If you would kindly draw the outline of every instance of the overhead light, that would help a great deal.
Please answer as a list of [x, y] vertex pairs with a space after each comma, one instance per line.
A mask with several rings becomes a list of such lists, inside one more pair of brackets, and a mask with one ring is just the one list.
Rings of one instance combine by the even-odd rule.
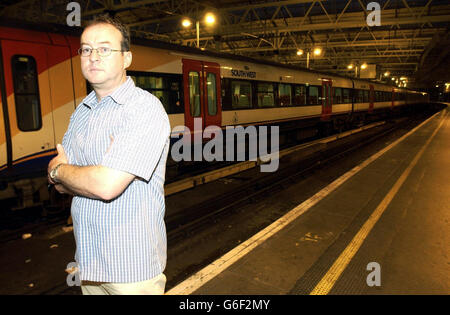
[[304, 53], [302, 49], [298, 49], [296, 53], [298, 56], [304, 55], [302, 54]]
[[188, 18], [184, 18], [182, 21], [182, 26], [186, 28], [190, 27], [192, 24], [191, 20]]
[[207, 13], [205, 16], [205, 21], [207, 25], [213, 25], [215, 23], [216, 19], [214, 14], [212, 13]]
[[367, 68], [367, 64], [365, 63], [364, 62], [361, 66], [361, 70], [362, 68], [363, 70]]
[[391, 80], [394, 81], [395, 79], [395, 77], [392, 77]]
[[387, 70], [384, 74], [385, 77], [388, 77], [390, 74], [389, 70], [388, 72]]
[[315, 56], [317, 56], [321, 55], [322, 51], [322, 49], [318, 47], [319, 48], [315, 48], [313, 52]]
[[347, 67], [347, 69], [351, 70], [352, 68], [353, 70], [353, 64], [349, 64]]

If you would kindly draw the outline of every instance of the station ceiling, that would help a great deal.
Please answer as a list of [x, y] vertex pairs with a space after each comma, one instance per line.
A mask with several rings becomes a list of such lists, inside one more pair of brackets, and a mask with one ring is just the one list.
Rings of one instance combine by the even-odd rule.
[[[450, 4], [449, 0], [382, 0], [376, 1], [354, 0], [288, 0], [284, 1], [256, 0], [229, 0], [215, 1], [193, 0], [79, 0], [82, 24], [97, 14], [108, 13], [118, 18], [129, 27], [132, 36], [155, 39], [193, 47], [197, 46], [197, 35], [195, 21], [199, 20], [199, 47], [203, 49], [241, 55], [305, 67], [307, 63], [307, 51], [319, 46], [323, 53], [317, 57], [310, 53], [309, 66], [313, 69], [354, 76], [354, 69], [349, 70], [347, 65], [375, 64], [377, 70], [376, 79], [388, 80], [393, 76], [408, 76], [409, 86], [428, 87], [441, 83], [450, 82], [449, 65], [450, 40], [449, 36]], [[66, 17], [70, 12], [66, 8], [70, 1], [52, 0], [3, 0], [0, 5], [0, 17], [36, 23], [53, 23], [67, 26]], [[381, 25], [368, 26], [367, 17], [374, 12], [367, 6], [371, 1], [379, 4]], [[207, 26], [202, 20], [207, 12], [215, 13], [217, 20], [213, 27]], [[184, 17], [190, 17], [194, 23], [190, 28], [183, 28], [181, 22]], [[304, 51], [303, 56], [296, 55], [299, 49]], [[389, 72], [389, 77], [383, 77], [385, 72]]]

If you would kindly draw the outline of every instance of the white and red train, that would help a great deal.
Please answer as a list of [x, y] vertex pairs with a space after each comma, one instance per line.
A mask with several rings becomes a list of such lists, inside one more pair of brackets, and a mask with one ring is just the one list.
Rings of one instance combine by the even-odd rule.
[[[235, 125], [279, 125], [281, 133], [284, 127], [297, 130], [326, 126], [330, 127], [378, 115], [389, 115], [399, 108], [427, 101], [427, 94], [362, 80], [305, 70], [284, 65], [210, 52], [146, 40], [136, 40], [132, 47], [133, 61], [128, 73], [135, 81], [137, 86], [147, 90], [159, 98], [167, 110], [172, 127], [183, 125], [193, 130], [194, 117], [202, 117], [203, 128], [212, 125], [224, 127]], [[0, 200], [14, 198], [18, 208], [36, 204], [46, 198], [47, 188], [45, 175], [48, 162], [56, 154], [55, 145], [60, 143], [67, 128], [70, 116], [76, 107], [87, 94], [89, 87], [80, 70], [79, 37], [51, 32], [0, 26]]]

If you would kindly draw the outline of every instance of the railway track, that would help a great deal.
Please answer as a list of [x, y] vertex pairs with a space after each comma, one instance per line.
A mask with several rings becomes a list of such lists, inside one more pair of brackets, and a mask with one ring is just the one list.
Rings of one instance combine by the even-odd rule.
[[304, 176], [319, 166], [324, 165], [340, 158], [345, 155], [357, 150], [357, 149], [374, 141], [398, 128], [404, 127], [409, 122], [403, 119], [403, 123], [389, 123], [377, 126], [372, 129], [368, 129], [358, 134], [344, 138], [338, 138], [334, 141], [316, 143], [319, 147], [316, 151], [298, 159], [294, 159], [286, 163], [280, 163], [280, 167], [277, 172], [271, 173], [260, 173], [258, 177], [249, 179], [244, 183], [232, 191], [228, 191], [227, 194], [212, 198], [185, 209], [180, 213], [166, 217], [166, 223], [169, 241], [176, 241], [184, 238], [212, 220], [216, 220], [221, 216], [225, 215], [234, 209], [263, 196], [268, 192], [280, 189], [299, 178]]

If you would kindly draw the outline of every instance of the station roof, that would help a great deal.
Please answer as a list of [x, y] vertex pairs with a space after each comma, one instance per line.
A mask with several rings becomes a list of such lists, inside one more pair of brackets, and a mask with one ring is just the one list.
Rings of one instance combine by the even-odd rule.
[[[450, 2], [446, 0], [383, 0], [376, 1], [356, 0], [282, 0], [278, 1], [262, 0], [230, 0], [214, 1], [192, 0], [80, 0], [75, 2], [80, 5], [82, 25], [96, 14], [107, 13], [118, 18], [129, 27], [132, 36], [163, 41], [193, 47], [197, 47], [197, 33], [194, 21], [199, 21], [199, 48], [306, 67], [308, 51], [310, 51], [309, 65], [311, 69], [337, 73], [343, 75], [354, 75], [354, 68], [349, 70], [348, 65], [358, 66], [363, 64], [376, 65], [376, 80], [387, 80], [402, 76], [408, 78], [409, 87], [429, 87], [441, 83], [450, 82], [449, 65], [450, 40], [449, 36]], [[0, 5], [0, 17], [35, 23], [53, 23], [67, 26], [67, 4], [71, 1], [51, 0], [3, 0]], [[368, 19], [375, 21], [373, 8], [367, 5], [372, 2], [379, 4], [380, 25], [368, 25]], [[213, 12], [217, 18], [214, 26], [208, 26], [202, 21], [207, 12]], [[190, 28], [183, 28], [181, 22], [184, 17], [189, 17], [193, 23]], [[317, 46], [323, 50], [320, 56], [315, 56], [312, 52]], [[304, 55], [297, 55], [297, 50], [302, 50]]]

